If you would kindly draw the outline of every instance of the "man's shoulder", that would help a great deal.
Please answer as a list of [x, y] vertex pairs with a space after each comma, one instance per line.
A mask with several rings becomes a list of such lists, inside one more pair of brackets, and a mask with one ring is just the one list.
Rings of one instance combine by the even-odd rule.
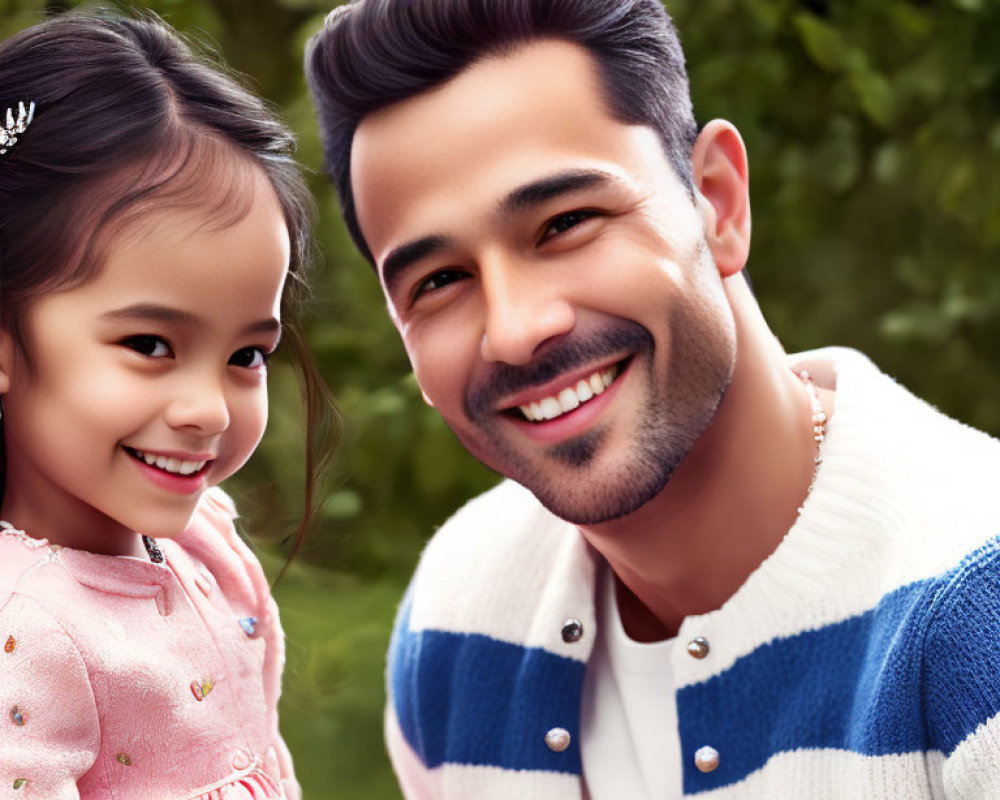
[[554, 528], [565, 529], [572, 526], [548, 512], [530, 491], [514, 481], [508, 479], [501, 481], [498, 485], [467, 502], [448, 519], [434, 535], [432, 542], [436, 547], [449, 547], [455, 539], [467, 543], [470, 537], [493, 540], [495, 533], [501, 533], [505, 538], [529, 535], [540, 528], [550, 529]]
[[[548, 749], [542, 736], [512, 736], [511, 731], [546, 731], [555, 719], [570, 722], [577, 714], [586, 661], [594, 642], [594, 555], [576, 527], [547, 512], [527, 490], [508, 480], [463, 506], [436, 533], [425, 550], [398, 612], [388, 658], [388, 741], [398, 770], [403, 763], [417, 770], [450, 762], [524, 772], [579, 770], [579, 747], [561, 754]], [[583, 637], [566, 637], [563, 632], [568, 618], [583, 628]], [[515, 719], [518, 725], [483, 726], [483, 719]]]
[[[577, 528], [546, 510], [529, 490], [510, 480], [504, 480], [494, 488], [471, 500], [454, 513], [433, 536], [424, 551], [417, 573], [428, 571], [464, 572], [468, 575], [486, 569], [480, 576], [486, 583], [513, 580], [528, 567], [548, 569], [562, 558], [578, 556], [585, 545]], [[580, 546], [572, 547], [566, 552], [567, 544]]]
[[948, 416], [875, 367], [863, 354], [838, 347], [803, 355], [827, 360], [835, 368], [837, 397], [824, 451], [824, 464], [816, 479], [839, 491], [839, 498], [879, 510], [885, 524], [907, 531], [906, 544], [912, 547], [919, 530], [932, 538], [926, 543], [933, 548], [949, 545], [950, 558], [963, 556], [1000, 532], [1000, 505], [994, 499], [1000, 467], [1000, 440]]
[[923, 666], [924, 700], [927, 711], [929, 729], [935, 744], [945, 755], [950, 755], [958, 748], [975, 740], [973, 734], [984, 725], [992, 725], [994, 738], [1000, 715], [1000, 604], [1000, 535], [971, 553], [955, 568], [944, 575], [933, 585], [923, 649]]
[[558, 620], [583, 613], [593, 614], [594, 556], [577, 528], [544, 509], [529, 491], [508, 480], [463, 506], [438, 530], [425, 549], [412, 580], [404, 605], [411, 630], [432, 629], [458, 631], [477, 631], [508, 641], [524, 641], [538, 614]]

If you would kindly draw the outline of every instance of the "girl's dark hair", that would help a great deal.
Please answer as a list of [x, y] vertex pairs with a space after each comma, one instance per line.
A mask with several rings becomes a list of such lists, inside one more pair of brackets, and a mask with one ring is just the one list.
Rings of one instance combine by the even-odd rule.
[[[98, 274], [111, 234], [143, 214], [167, 207], [206, 207], [221, 227], [232, 223], [250, 208], [253, 169], [264, 172], [281, 205], [291, 241], [289, 276], [282, 301], [283, 320], [302, 378], [307, 430], [305, 509], [293, 548], [297, 548], [314, 510], [314, 486], [331, 448], [324, 430], [330, 408], [327, 390], [306, 347], [298, 318], [308, 292], [307, 277], [311, 261], [313, 202], [293, 156], [294, 136], [267, 109], [263, 102], [199, 56], [167, 25], [158, 19], [67, 13], [34, 25], [0, 43], [0, 110], [34, 101], [34, 120], [0, 161], [0, 326], [9, 333], [21, 359], [31, 366], [23, 324], [27, 310], [42, 293], [82, 285]], [[3, 436], [0, 428], [0, 499], [5, 483]], [[222, 185], [205, 186], [219, 175]]]
[[306, 56], [306, 70], [322, 133], [327, 168], [337, 188], [346, 225], [359, 250], [371, 263], [372, 257], [358, 226], [351, 187], [350, 158], [354, 132], [365, 115], [443, 84], [480, 58], [505, 53], [538, 39], [552, 38], [570, 41], [588, 50], [597, 64], [609, 110], [623, 123], [648, 125], [658, 133], [667, 157], [680, 179], [693, 191], [689, 154], [698, 133], [692, 111], [683, 53], [674, 27], [659, 0], [355, 0], [331, 12], [322, 31], [311, 39]]

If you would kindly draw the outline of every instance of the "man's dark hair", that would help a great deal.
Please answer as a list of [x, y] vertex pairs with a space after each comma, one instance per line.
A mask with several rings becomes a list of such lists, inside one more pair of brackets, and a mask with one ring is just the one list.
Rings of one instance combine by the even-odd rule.
[[359, 122], [370, 113], [443, 84], [481, 58], [508, 53], [532, 41], [547, 38], [565, 40], [586, 48], [596, 61], [609, 110], [620, 122], [647, 125], [658, 133], [670, 163], [682, 181], [691, 189], [690, 152], [697, 134], [682, 50], [674, 27], [659, 0], [355, 0], [331, 12], [322, 31], [312, 38], [306, 55], [306, 71], [323, 138], [326, 167], [337, 188], [346, 225], [357, 247], [369, 261], [374, 261], [359, 228], [351, 187], [350, 164], [352, 141]]

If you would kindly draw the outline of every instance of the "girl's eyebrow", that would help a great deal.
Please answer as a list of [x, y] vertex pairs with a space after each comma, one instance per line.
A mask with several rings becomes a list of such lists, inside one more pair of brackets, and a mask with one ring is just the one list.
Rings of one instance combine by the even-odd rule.
[[[156, 322], [177, 324], [189, 327], [196, 327], [205, 323], [202, 317], [187, 311], [153, 303], [139, 303], [102, 313], [102, 318], [114, 321], [127, 320]], [[281, 331], [280, 321], [273, 317], [249, 323], [242, 330], [247, 333], [272, 333]]]

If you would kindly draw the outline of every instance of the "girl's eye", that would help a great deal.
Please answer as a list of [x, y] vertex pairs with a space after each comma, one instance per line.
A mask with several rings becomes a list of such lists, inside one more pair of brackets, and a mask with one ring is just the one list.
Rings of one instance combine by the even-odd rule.
[[589, 210], [574, 210], [554, 217], [546, 226], [543, 232], [540, 242], [543, 242], [552, 237], [564, 233], [569, 230], [587, 220], [598, 215], [598, 212]]
[[247, 347], [237, 351], [229, 358], [229, 364], [235, 366], [243, 368], [258, 368], [266, 366], [271, 354], [260, 347]]
[[153, 335], [137, 335], [128, 337], [120, 342], [122, 345], [142, 355], [154, 358], [164, 358], [173, 356], [171, 348], [167, 341], [161, 337]]
[[461, 280], [465, 277], [465, 273], [457, 269], [442, 269], [433, 273], [419, 283], [416, 288], [414, 294], [414, 300], [426, 292], [430, 292], [441, 289], [450, 284]]

